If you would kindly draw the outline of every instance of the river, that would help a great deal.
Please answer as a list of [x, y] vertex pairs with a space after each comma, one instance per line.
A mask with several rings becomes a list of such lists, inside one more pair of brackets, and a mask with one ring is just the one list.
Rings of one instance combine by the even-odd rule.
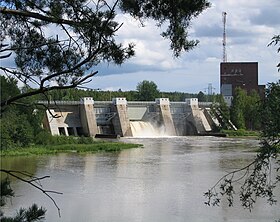
[[[26, 207], [34, 203], [47, 208], [46, 221], [77, 222], [95, 221], [100, 222], [158, 222], [191, 221], [198, 222], [213, 221], [217, 222], [244, 221], [273, 222], [280, 218], [279, 204], [272, 206], [268, 205], [265, 200], [258, 200], [252, 211], [244, 210], [236, 198], [233, 208], [228, 206], [226, 201], [222, 201], [220, 207], [209, 207], [204, 204], [205, 199], [203, 195], [219, 178], [229, 171], [244, 166], [254, 159], [255, 153], [250, 151], [258, 146], [258, 141], [249, 139], [240, 139], [205, 137], [167, 137], [163, 138], [122, 138], [123, 141], [144, 144], [143, 148], [130, 149], [115, 153], [85, 154], [80, 155], [75, 153], [42, 156], [2, 158], [2, 167], [12, 167], [16, 170], [26, 170], [38, 177], [50, 175], [52, 179], [45, 179], [42, 183], [45, 189], [61, 191], [63, 195], [52, 195], [61, 209], [61, 218], [51, 200], [35, 189], [21, 182], [13, 180], [12, 185], [16, 196], [4, 207], [5, 215], [11, 215], [17, 209], [22, 206]], [[280, 191], [278, 188], [275, 195], [280, 202]]]

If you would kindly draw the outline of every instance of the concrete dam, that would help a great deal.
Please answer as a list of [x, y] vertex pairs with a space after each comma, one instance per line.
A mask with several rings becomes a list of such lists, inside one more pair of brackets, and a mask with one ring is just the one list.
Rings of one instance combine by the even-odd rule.
[[179, 136], [204, 134], [212, 131], [220, 125], [218, 118], [210, 112], [210, 107], [211, 103], [199, 103], [197, 98], [186, 99], [185, 102], [170, 102], [168, 98], [159, 98], [149, 102], [141, 101], [127, 101], [126, 98], [115, 98], [111, 101], [95, 101], [90, 97], [86, 97], [78, 101], [57, 101], [53, 102], [39, 101], [38, 104], [43, 104], [49, 107], [45, 114], [43, 122], [43, 126], [50, 131], [52, 135], [81, 136], [112, 135], [118, 135], [122, 137], [161, 136]]

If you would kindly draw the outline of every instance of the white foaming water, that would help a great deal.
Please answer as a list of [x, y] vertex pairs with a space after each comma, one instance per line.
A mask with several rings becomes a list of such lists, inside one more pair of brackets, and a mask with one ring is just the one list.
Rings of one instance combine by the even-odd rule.
[[130, 124], [132, 132], [132, 136], [135, 137], [159, 137], [168, 136], [168, 135], [165, 131], [164, 127], [161, 127], [157, 128], [153, 126], [150, 122], [138, 121], [131, 121]]

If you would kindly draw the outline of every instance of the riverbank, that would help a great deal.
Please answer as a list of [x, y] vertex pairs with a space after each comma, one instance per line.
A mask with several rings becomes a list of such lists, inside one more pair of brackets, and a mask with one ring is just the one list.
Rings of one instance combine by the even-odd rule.
[[38, 155], [52, 154], [63, 153], [71, 153], [75, 152], [80, 153], [86, 153], [109, 152], [115, 152], [120, 151], [125, 149], [138, 148], [143, 146], [139, 144], [126, 143], [120, 142], [95, 141], [94, 143], [86, 144], [70, 144], [48, 145], [35, 145], [30, 147], [22, 148], [9, 149], [5, 150], [1, 150], [1, 154], [0, 155], [1, 157], [8, 156], [17, 156]]
[[258, 131], [250, 131], [242, 129], [237, 129], [239, 130], [223, 130], [220, 132], [226, 134], [227, 137], [239, 137], [244, 138], [242, 137], [251, 138], [259, 138], [260, 134], [260, 132]]

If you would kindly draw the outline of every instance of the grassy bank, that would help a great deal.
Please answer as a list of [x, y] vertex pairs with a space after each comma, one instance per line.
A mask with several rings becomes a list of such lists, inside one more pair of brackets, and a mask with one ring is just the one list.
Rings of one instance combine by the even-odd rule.
[[222, 130], [221, 132], [226, 134], [229, 137], [253, 137], [258, 138], [260, 136], [260, 132], [258, 131], [250, 131], [242, 129], [237, 129], [239, 130]]
[[6, 149], [8, 150], [2, 149], [0, 156], [12, 156], [35, 155], [52, 154], [61, 153], [68, 153], [73, 152], [82, 153], [86, 153], [109, 152], [115, 152], [120, 151], [126, 149], [141, 147], [141, 144], [134, 144], [118, 142], [112, 142], [93, 140], [89, 141], [89, 140], [84, 141], [85, 143], [79, 140], [73, 140], [71, 144], [67, 138], [68, 143], [63, 139], [59, 139], [59, 143], [53, 144], [47, 144], [35, 145], [28, 147], [22, 148]]

